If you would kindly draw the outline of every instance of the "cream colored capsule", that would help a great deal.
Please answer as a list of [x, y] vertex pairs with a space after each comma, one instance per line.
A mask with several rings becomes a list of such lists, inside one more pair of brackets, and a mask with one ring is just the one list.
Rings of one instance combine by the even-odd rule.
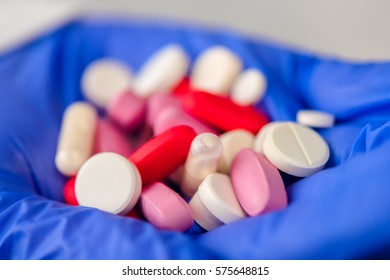
[[96, 128], [97, 126], [97, 113], [93, 106], [85, 102], [76, 102], [69, 106], [64, 113], [55, 159], [55, 164], [58, 170], [63, 174], [67, 176], [72, 176], [76, 174], [84, 162], [91, 156], [93, 149]]

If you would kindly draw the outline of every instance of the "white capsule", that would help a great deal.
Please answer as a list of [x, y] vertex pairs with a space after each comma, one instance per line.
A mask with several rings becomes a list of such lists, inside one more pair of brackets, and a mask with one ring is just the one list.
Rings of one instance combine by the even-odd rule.
[[323, 138], [316, 132], [312, 129], [302, 125], [290, 122], [285, 122], [272, 125], [267, 132], [263, 141], [263, 148], [264, 154], [271, 163], [280, 170], [288, 174], [299, 177], [305, 177], [313, 174], [321, 170], [325, 165], [329, 158], [329, 147]]
[[264, 75], [259, 70], [252, 68], [253, 69], [248, 69], [242, 72], [237, 78], [232, 88], [231, 95], [232, 100], [238, 104], [243, 106], [250, 105], [254, 104], [261, 100], [265, 93], [267, 84], [267, 81]]
[[134, 87], [135, 94], [142, 97], [147, 97], [158, 92], [168, 92], [183, 79], [187, 72], [189, 67], [189, 59], [183, 48], [175, 44], [170, 44], [158, 50], [143, 64], [136, 77]]
[[196, 136], [192, 142], [188, 156], [184, 166], [182, 182], [181, 187], [182, 191], [185, 195], [190, 197], [193, 196], [202, 181], [210, 174], [216, 172], [219, 158], [221, 157], [222, 151], [222, 145], [221, 141], [217, 135], [210, 133], [203, 133]]
[[202, 227], [207, 230], [211, 230], [221, 225], [230, 223], [243, 218], [247, 215], [245, 213], [240, 205], [236, 196], [230, 179], [226, 174], [215, 173], [207, 176], [201, 184], [198, 190], [189, 203], [190, 207], [192, 210], [195, 221]]
[[219, 136], [222, 143], [223, 148], [222, 155], [218, 163], [218, 171], [229, 175], [233, 160], [239, 151], [245, 148], [252, 148], [254, 141], [254, 135], [250, 132], [246, 130], [242, 129], [238, 129], [229, 131]]
[[140, 196], [142, 184], [140, 174], [135, 165], [126, 158], [116, 153], [107, 152], [97, 154], [92, 157], [82, 166], [77, 175], [75, 183], [75, 193], [77, 200], [81, 206], [93, 207], [114, 214], [126, 214], [134, 207]]
[[100, 59], [93, 62], [87, 67], [83, 74], [81, 85], [84, 96], [93, 103], [99, 107], [106, 108], [111, 100], [125, 90], [130, 89], [132, 85], [132, 71], [128, 66], [117, 60], [104, 58], [105, 59]]
[[334, 115], [322, 111], [316, 110], [300, 110], [297, 114], [297, 122], [303, 125], [309, 126], [315, 128], [328, 128], [333, 126], [334, 124], [334, 119], [335, 119]]
[[63, 117], [61, 129], [59, 137], [55, 161], [57, 169], [63, 174], [67, 176], [72, 176], [76, 174], [84, 162], [91, 156], [93, 149], [95, 134], [97, 126], [97, 113], [93, 106], [85, 102], [76, 102], [69, 106], [66, 110]]
[[196, 60], [191, 75], [191, 83], [194, 88], [215, 94], [222, 95], [228, 95], [232, 85], [242, 68], [242, 60], [230, 50], [223, 46], [213, 46], [202, 52]]

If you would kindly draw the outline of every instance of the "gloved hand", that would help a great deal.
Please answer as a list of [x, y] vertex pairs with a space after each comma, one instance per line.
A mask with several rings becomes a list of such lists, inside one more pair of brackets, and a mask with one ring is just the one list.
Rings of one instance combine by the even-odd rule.
[[[173, 24], [106, 21], [89, 19], [75, 22], [0, 56], [0, 258], [6, 259], [262, 259], [333, 259], [390, 258], [390, 63], [370, 63], [358, 64], [318, 58], [293, 52], [258, 41], [247, 40], [236, 34]], [[71, 103], [82, 98], [80, 91], [80, 78], [86, 65], [95, 59], [105, 56], [117, 58], [127, 63], [136, 70], [151, 53], [163, 45], [176, 41], [185, 48], [193, 59], [206, 47], [216, 44], [224, 44], [242, 57], [246, 67], [257, 67], [267, 75], [269, 84], [265, 98], [258, 106], [267, 111], [273, 120], [295, 120], [296, 111], [303, 108], [319, 109], [335, 114], [338, 121], [334, 128], [319, 130], [330, 146], [331, 157], [325, 170], [287, 186], [290, 204], [284, 210], [236, 222], [207, 233], [198, 234], [195, 227], [186, 234], [158, 230], [146, 222], [113, 215], [86, 207], [72, 207], [63, 203], [62, 192], [66, 179], [54, 167], [54, 157], [63, 110]]]

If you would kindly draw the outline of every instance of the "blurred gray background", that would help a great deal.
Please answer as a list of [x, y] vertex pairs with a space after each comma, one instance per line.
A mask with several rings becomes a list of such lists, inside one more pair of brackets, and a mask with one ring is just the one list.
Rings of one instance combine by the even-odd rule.
[[264, 38], [279, 43], [286, 44], [293, 48], [304, 49], [314, 52], [354, 60], [390, 60], [390, 0], [330, 0], [326, 1], [314, 0], [301, 0], [289, 1], [275, 0], [271, 1], [259, 0], [166, 0], [99, 0], [25, 0], [0, 0], [0, 52], [4, 51], [53, 27], [79, 14], [118, 14], [141, 17], [153, 17], [182, 20], [196, 23], [206, 26], [229, 28], [250, 36]]

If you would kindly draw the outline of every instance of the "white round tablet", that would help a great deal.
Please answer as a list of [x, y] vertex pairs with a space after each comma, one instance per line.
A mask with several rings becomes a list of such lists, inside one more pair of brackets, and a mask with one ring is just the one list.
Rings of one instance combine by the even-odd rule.
[[103, 58], [105, 59], [100, 59], [93, 62], [87, 67], [82, 76], [81, 87], [83, 93], [86, 98], [99, 107], [106, 108], [111, 100], [125, 90], [131, 88], [132, 84], [132, 72], [130, 68], [122, 62], [113, 59]]
[[263, 126], [257, 134], [254, 140], [254, 142], [253, 149], [257, 152], [263, 154], [264, 154], [263, 145], [263, 144], [265, 137], [269, 130], [269, 128], [276, 124], [281, 123], [279, 122], [270, 122]]
[[315, 128], [328, 128], [333, 126], [335, 118], [334, 115], [322, 111], [316, 110], [300, 110], [297, 114], [297, 122], [303, 125], [309, 126]]
[[329, 147], [323, 138], [316, 132], [312, 129], [305, 126], [290, 122], [284, 122], [271, 126], [265, 136], [263, 143], [263, 150], [266, 157], [274, 166], [288, 174], [299, 177], [305, 177], [321, 170], [329, 159]]
[[205, 206], [201, 200], [198, 192], [196, 192], [189, 202], [189, 205], [191, 209], [194, 220], [204, 229], [208, 231], [212, 230], [224, 224], [211, 213]]
[[231, 166], [234, 159], [238, 152], [245, 148], [252, 148], [254, 141], [254, 135], [250, 132], [246, 130], [242, 129], [237, 129], [226, 132], [219, 136], [222, 144], [222, 155], [218, 163], [218, 171], [226, 174], [230, 173]]
[[82, 166], [77, 175], [75, 185], [75, 192], [77, 200], [81, 206], [85, 206], [92, 207], [115, 214], [126, 214], [134, 207], [140, 196], [142, 184], [140, 175], [138, 169], [127, 158], [115, 153], [108, 152], [96, 154], [92, 157]]
[[254, 104], [261, 100], [265, 93], [267, 84], [267, 81], [263, 73], [256, 69], [252, 68], [244, 71], [240, 73], [233, 85], [231, 93], [231, 97], [233, 101], [240, 105], [245, 106], [249, 105]]
[[201, 201], [211, 214], [215, 216], [219, 220], [225, 224], [244, 218], [246, 215], [239, 203], [234, 192], [232, 184], [230, 179], [227, 175], [219, 173], [215, 173], [208, 175], [199, 187], [198, 191], [199, 197]]
[[201, 90], [220, 95], [228, 95], [230, 91], [231, 87], [242, 68], [242, 60], [230, 50], [223, 46], [213, 46], [202, 52], [196, 60], [191, 75], [191, 83], [192, 87]]
[[136, 76], [134, 87], [135, 94], [142, 97], [147, 97], [158, 92], [165, 92], [169, 91], [181, 81], [187, 73], [189, 66], [189, 59], [183, 48], [176, 44], [169, 44], [155, 52], [141, 67]]

